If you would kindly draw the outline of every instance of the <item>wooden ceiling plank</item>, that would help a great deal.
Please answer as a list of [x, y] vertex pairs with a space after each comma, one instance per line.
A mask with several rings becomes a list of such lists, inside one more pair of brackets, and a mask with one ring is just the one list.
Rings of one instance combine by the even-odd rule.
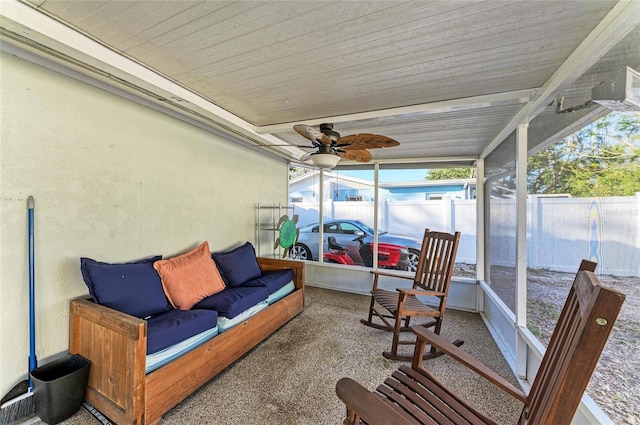
[[121, 16], [122, 20], [118, 26], [112, 31], [104, 36], [103, 42], [113, 47], [117, 50], [124, 51], [124, 49], [118, 47], [144, 36], [146, 32], [179, 14], [198, 4], [193, 2], [173, 1], [152, 1], [150, 2], [136, 2], [133, 8], [127, 9], [126, 14]]
[[179, 10], [179, 12], [133, 36], [117, 45], [118, 49], [134, 57], [141, 53], [150, 51], [159, 47], [165, 48], [170, 41], [195, 31], [207, 25], [212, 26], [219, 25], [226, 17], [224, 10], [229, 8], [229, 2], [216, 2], [204, 1], [206, 2], [192, 3], [192, 7]]
[[101, 35], [96, 31], [100, 28], [105, 26], [105, 23], [112, 22], [125, 11], [133, 6], [133, 2], [121, 1], [115, 1], [98, 2], [84, 2], [82, 3], [93, 5], [94, 9], [85, 9], [86, 13], [82, 16], [77, 18], [72, 22], [74, 26], [89, 34], [94, 38], [101, 39]]
[[[367, 48], [377, 52], [379, 49], [386, 50], [397, 48], [399, 44], [388, 39], [388, 35], [379, 29], [384, 23], [369, 22], [369, 16], [361, 16], [361, 10], [356, 8], [352, 11], [352, 15], [340, 16], [340, 26], [333, 21], [325, 27], [308, 34], [302, 35], [298, 34], [296, 38], [287, 39], [285, 43], [273, 43], [262, 47], [250, 56], [252, 63], [239, 62], [238, 58], [234, 57], [230, 68], [226, 70], [220, 68], [226, 65], [225, 58], [213, 53], [211, 63], [206, 68], [199, 70], [202, 75], [208, 75], [218, 79], [222, 75], [229, 74], [233, 75], [244, 69], [249, 70], [258, 65], [262, 69], [271, 65], [275, 64], [276, 68], [275, 72], [281, 72], [282, 68], [294, 71], [301, 65], [314, 68], [333, 61], [333, 56], [338, 56], [335, 60], [335, 65], [341, 64], [343, 56], [337, 52], [343, 47], [353, 42], [353, 36], [348, 35], [363, 32], [357, 39], [372, 40], [371, 34], [378, 33], [383, 33], [373, 38], [373, 42], [367, 44]], [[237, 45], [255, 45], [255, 41], [243, 39], [237, 39]], [[225, 46], [226, 51], [235, 51], [236, 46]], [[419, 38], [415, 36], [410, 44], [418, 42]], [[306, 32], [309, 26], [303, 21], [303, 27]], [[403, 27], [411, 24], [403, 20]], [[380, 39], [387, 39], [381, 44]], [[300, 46], [304, 46], [301, 51]], [[262, 37], [265, 35], [257, 34]]]
[[45, 10], [50, 13], [56, 15], [64, 12], [67, 8], [72, 7], [77, 3], [77, 0], [61, 0], [59, 1], [47, 0], [45, 1], [28, 1], [32, 4], [37, 5], [39, 9]]
[[[478, 48], [490, 44], [490, 35], [480, 39], [476, 36], [472, 36], [475, 42], [471, 43], [468, 39], [455, 36], [456, 32], [460, 32], [457, 25], [454, 30], [450, 29], [422, 35], [410, 33], [410, 38], [403, 41], [393, 38], [388, 34], [380, 35], [386, 42], [364, 43], [353, 43], [351, 38], [343, 36], [339, 31], [334, 34], [339, 41], [335, 47], [323, 45], [323, 50], [334, 51], [336, 61], [326, 68], [335, 69], [341, 69], [346, 63], [355, 66], [366, 64], [358, 59], [358, 53], [361, 49], [364, 55], [375, 58], [383, 57], [388, 58], [391, 54], [398, 55], [397, 51], [407, 50], [407, 55], [415, 55], [420, 52], [417, 56], [424, 57], [426, 53], [432, 54], [436, 48], [457, 53], [457, 49], [463, 48], [479, 50]], [[283, 58], [263, 56], [259, 57], [260, 62], [254, 62], [252, 66], [258, 66], [262, 69], [268, 69], [271, 63], [276, 65], [272, 72], [280, 74], [282, 68], [288, 71], [287, 79], [291, 74], [300, 75], [308, 75], [308, 69], [318, 69], [332, 59], [332, 55], [318, 55], [317, 50], [310, 51], [308, 56], [289, 55], [288, 50], [281, 49], [282, 53], [286, 52], [289, 58], [285, 60], [285, 66], [280, 65]], [[530, 26], [526, 24], [527, 20], [521, 20], [510, 27], [504, 24], [496, 25], [493, 20], [489, 20], [493, 27], [501, 29], [495, 37], [497, 46], [505, 46], [505, 40], [513, 40], [513, 31], [519, 31], [523, 34], [514, 40], [531, 39], [536, 32], [548, 38], [546, 44], [553, 42], [553, 34], [549, 34], [549, 29], [534, 25]], [[571, 17], [567, 17], [563, 22], [553, 24], [558, 28], [563, 30], [563, 37], [555, 37], [556, 41], [565, 39], [569, 34], [565, 33], [572, 25]], [[222, 79], [219, 67], [205, 70], [211, 72], [210, 77]], [[473, 24], [469, 23], [465, 27], [465, 33], [473, 33]], [[604, 14], [599, 10], [596, 15], [591, 18], [594, 23]], [[229, 70], [235, 77], [242, 70], [234, 67]], [[242, 66], [247, 72], [253, 68], [249, 66]], [[579, 26], [584, 28], [584, 21], [578, 21]], [[217, 59], [215, 67], [220, 66], [221, 61]], [[510, 28], [509, 33], [505, 34], [506, 28]], [[588, 28], [585, 28], [583, 34], [587, 34]], [[482, 28], [486, 27], [483, 20]], [[403, 23], [403, 29], [408, 23]], [[348, 52], [342, 54], [343, 49]], [[324, 37], [320, 40], [326, 41]]]
[[[355, 74], [350, 74], [348, 69], [343, 68], [335, 69], [331, 67], [314, 67], [291, 74], [281, 71], [272, 74], [283, 74], [280, 85], [269, 79], [269, 75], [263, 72], [260, 81], [269, 80], [268, 91], [272, 93], [285, 93], [284, 97], [291, 97], [286, 95], [287, 87], [295, 87], [293, 75], [303, 75], [298, 79], [307, 79], [313, 68], [326, 69], [324, 77], [331, 80], [339, 78], [351, 87], [369, 84], [371, 79], [379, 87], [387, 84], [383, 71], [368, 73], [367, 69], [372, 68], [377, 70], [384, 69], [384, 64], [379, 61], [352, 67]], [[406, 79], [408, 85], [416, 84], [407, 73], [407, 69], [422, 67], [419, 71], [426, 73], [434, 72], [434, 76], [445, 73], [450, 77], [464, 69], [458, 62], [466, 63], [468, 74], [462, 74], [461, 78], [468, 80], [479, 73], [493, 71], [479, 66], [483, 63], [474, 63], [470, 57], [466, 57], [463, 49], [458, 56], [452, 56], [451, 51], [458, 51], [458, 47], [445, 50], [445, 55], [456, 61], [455, 63], [447, 64], [445, 59], [434, 57], [427, 63], [413, 63], [406, 67], [392, 68], [386, 72], [393, 79]], [[512, 56], [518, 60], [506, 61], [496, 60], [496, 56], [489, 55], [494, 51], [484, 53], [471, 50], [472, 57], [484, 58], [484, 63], [502, 67], [515, 61], [519, 68], [528, 66], [524, 61], [530, 58], [531, 66], [530, 70], [533, 74], [535, 64], [540, 64], [542, 60], [550, 61], [553, 57], [553, 49], [545, 50], [540, 47], [554, 42], [551, 40], [542, 40], [539, 45], [529, 41], [523, 46], [517, 46], [518, 56]], [[234, 81], [243, 89], [239, 92], [229, 91], [229, 83], [223, 84], [227, 89], [227, 96], [249, 96], [254, 95], [262, 98], [265, 84], [260, 84], [256, 93], [249, 91], [257, 84], [248, 77]], [[568, 53], [569, 46], [558, 47], [557, 61], [563, 59]], [[391, 66], [396, 63], [404, 64], [408, 60], [402, 57], [385, 60]], [[316, 72], [311, 79], [319, 86], [327, 84]], [[198, 80], [195, 76], [193, 79], [187, 78], [184, 81], [197, 87]], [[499, 56], [508, 59], [510, 51], [503, 47], [504, 53]], [[548, 78], [548, 74], [542, 76], [540, 83]], [[538, 55], [531, 55], [531, 50], [536, 50]], [[492, 47], [497, 50], [501, 48], [497, 45]], [[337, 89], [344, 90], [344, 86]], [[214, 75], [214, 81], [218, 81]], [[495, 73], [501, 72], [496, 69]], [[420, 59], [413, 59], [414, 62]]]
[[[204, 46], [213, 50], [218, 46], [223, 45], [227, 38], [235, 36], [246, 25], [251, 25], [251, 21], [258, 22], [266, 16], [277, 12], [268, 7], [268, 3], [242, 2], [225, 3], [207, 2], [206, 7], [199, 16], [188, 15], [180, 17], [185, 23], [181, 24], [175, 22], [163, 32], [157, 32], [157, 36], [146, 40], [141, 38], [137, 44], [133, 44], [127, 47], [127, 52], [132, 55], [139, 56], [142, 60], [151, 62], [160, 61], [166, 57], [180, 56], [182, 61], [191, 62], [194, 58], [199, 59], [198, 53]], [[241, 18], [242, 22], [238, 22]]]
[[[270, 3], [260, 3], [259, 6], [244, 10], [228, 9], [235, 14], [213, 25], [209, 25], [169, 42], [161, 51], [154, 52], [155, 56], [145, 56], [145, 61], [161, 60], [165, 54], [173, 54], [177, 52], [184, 61], [196, 64], [205, 61], [209, 58], [213, 58], [217, 61], [222, 61], [228, 58], [237, 58], [242, 54], [256, 49], [256, 43], [247, 39], [248, 35], [254, 37], [262, 43], [270, 43], [274, 37], [283, 36], [287, 37], [291, 28], [291, 24], [285, 24], [290, 20], [297, 22], [297, 26], [305, 26], [299, 19], [300, 14], [313, 13], [314, 8], [320, 7], [313, 2], [297, 2], [293, 3], [275, 2], [281, 9], [273, 9]], [[271, 34], [275, 32], [272, 26], [282, 25], [275, 34]], [[246, 5], [243, 1], [239, 5]]]

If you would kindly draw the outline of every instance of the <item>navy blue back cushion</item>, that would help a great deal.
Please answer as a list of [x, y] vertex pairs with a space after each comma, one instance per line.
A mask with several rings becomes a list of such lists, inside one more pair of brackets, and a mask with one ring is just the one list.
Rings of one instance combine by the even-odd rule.
[[246, 310], [267, 299], [269, 295], [267, 287], [233, 287], [227, 288], [223, 291], [205, 298], [193, 307], [195, 309], [205, 309], [217, 311], [219, 316], [231, 319]]
[[140, 318], [144, 318], [167, 311], [172, 308], [164, 292], [159, 275], [153, 267], [154, 262], [161, 259], [161, 255], [130, 263], [113, 264], [100, 262], [85, 257], [81, 258], [81, 272], [91, 295], [97, 303]]
[[255, 251], [253, 245], [249, 242], [247, 242], [239, 247], [227, 252], [222, 252], [212, 253], [212, 257], [221, 273], [227, 287], [235, 287], [240, 286], [250, 280], [260, 277], [262, 272], [257, 261]]
[[173, 345], [205, 331], [216, 327], [218, 315], [216, 311], [204, 310], [171, 310], [149, 319], [147, 322], [147, 354], [151, 354]]
[[242, 286], [248, 287], [263, 286], [267, 288], [271, 295], [292, 281], [294, 277], [294, 273], [292, 269], [284, 269], [280, 270], [267, 271], [260, 277], [247, 282]]

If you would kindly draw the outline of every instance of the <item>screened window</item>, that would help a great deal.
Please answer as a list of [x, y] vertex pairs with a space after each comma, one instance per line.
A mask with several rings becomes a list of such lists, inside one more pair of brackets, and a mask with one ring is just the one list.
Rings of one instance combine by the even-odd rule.
[[516, 220], [515, 171], [515, 134], [512, 134], [485, 159], [485, 216], [486, 220], [485, 229], [485, 263], [486, 274], [485, 279], [492, 289], [511, 311], [515, 311], [516, 265]]
[[[462, 235], [456, 260], [455, 276], [475, 278], [476, 244], [476, 234], [475, 165], [470, 162], [452, 164], [380, 164], [376, 186], [376, 175], [373, 164], [339, 167], [332, 170], [325, 170], [320, 180], [320, 170], [314, 170], [290, 182], [290, 198], [297, 194], [319, 194], [323, 200], [307, 199], [301, 203], [296, 203], [296, 213], [301, 215], [299, 221], [300, 235], [295, 253], [304, 259], [370, 267], [374, 265], [369, 253], [374, 246], [376, 227], [378, 244], [383, 244], [384, 250], [394, 254], [377, 256], [378, 267], [383, 268], [414, 271], [417, 266], [423, 234], [426, 228], [453, 233], [458, 230]], [[336, 246], [343, 247], [350, 258], [345, 258], [335, 250]], [[322, 241], [320, 237], [320, 217], [323, 223]], [[327, 237], [336, 238], [330, 248]]]

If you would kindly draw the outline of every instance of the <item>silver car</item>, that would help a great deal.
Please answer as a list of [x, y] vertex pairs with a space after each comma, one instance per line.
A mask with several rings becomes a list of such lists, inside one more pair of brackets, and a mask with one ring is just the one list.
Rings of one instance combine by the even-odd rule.
[[[354, 259], [360, 259], [359, 249], [361, 244], [355, 239], [358, 235], [364, 235], [363, 243], [373, 243], [374, 228], [363, 222], [358, 220], [330, 220], [324, 222], [324, 230], [323, 253], [328, 251], [327, 237], [332, 236], [336, 238], [336, 243], [346, 248], [350, 257]], [[300, 228], [298, 240], [291, 253], [292, 258], [317, 261], [319, 259], [318, 252], [319, 223], [314, 223]], [[385, 232], [378, 232], [378, 244], [387, 243], [407, 247], [409, 252], [408, 265], [408, 271], [415, 271], [417, 267], [422, 240], [405, 236], [392, 235]]]

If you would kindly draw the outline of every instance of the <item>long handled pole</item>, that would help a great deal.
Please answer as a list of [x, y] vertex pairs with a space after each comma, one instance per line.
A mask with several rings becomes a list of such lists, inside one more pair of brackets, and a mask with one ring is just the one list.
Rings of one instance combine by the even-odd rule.
[[11, 389], [8, 394], [0, 400], [0, 425], [16, 423], [32, 416], [36, 413], [36, 409], [33, 394], [33, 383], [31, 377], [31, 372], [37, 368], [37, 362], [35, 346], [35, 275], [34, 222], [34, 216], [35, 202], [33, 197], [29, 196], [27, 200], [28, 216], [28, 263], [29, 285], [29, 357], [28, 361], [29, 365], [28, 378], [20, 382]]
[[[33, 197], [30, 195], [27, 202], [28, 206], [28, 240], [29, 284], [29, 322], [30, 342], [29, 365], [29, 372], [32, 372], [37, 366], [37, 361], [35, 349], [35, 268], [34, 225], [34, 218], [35, 202]], [[33, 386], [31, 378], [31, 374], [29, 373], [29, 389], [32, 392]]]

